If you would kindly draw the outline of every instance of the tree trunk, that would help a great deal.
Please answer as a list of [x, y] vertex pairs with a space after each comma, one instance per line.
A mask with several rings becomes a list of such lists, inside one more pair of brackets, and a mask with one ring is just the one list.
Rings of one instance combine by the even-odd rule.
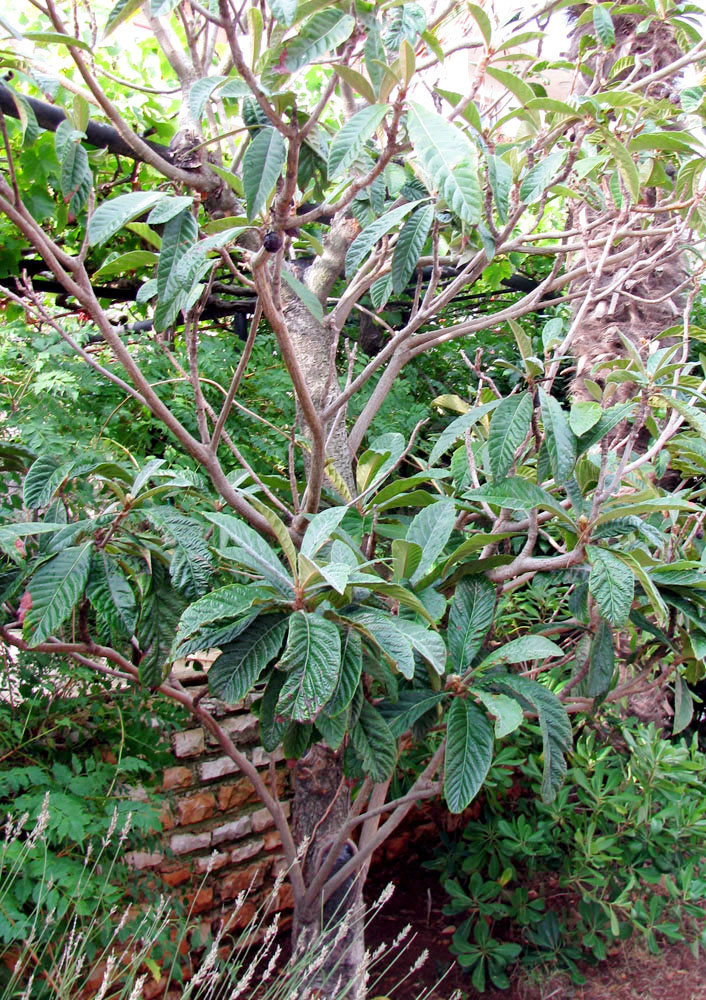
[[[664, 331], [677, 323], [682, 307], [680, 287], [686, 275], [684, 258], [678, 248], [668, 245], [660, 235], [650, 235], [649, 224], [638, 238], [622, 239], [619, 250], [630, 251], [629, 258], [618, 264], [601, 265], [605, 245], [612, 242], [612, 229], [621, 212], [606, 184], [602, 188], [606, 204], [603, 210], [585, 204], [579, 213], [580, 225], [585, 228], [605, 217], [604, 223], [586, 230], [596, 245], [587, 249], [583, 257], [589, 265], [589, 274], [572, 285], [572, 291], [580, 290], [584, 293], [574, 314], [577, 328], [571, 345], [577, 366], [571, 393], [579, 399], [593, 399], [585, 384], [586, 377], [601, 382], [610, 367], [602, 367], [598, 376], [591, 370], [599, 363], [628, 356], [621, 335], [629, 340], [644, 359]], [[613, 18], [616, 45], [608, 51], [600, 51], [588, 62], [596, 76], [582, 79], [578, 89], [584, 93], [591, 89], [601, 89], [615, 63], [626, 56], [642, 60], [641, 67], [632, 79], [636, 81], [671, 64], [682, 54], [675, 41], [672, 30], [665, 22], [652, 21], [647, 31], [638, 32], [642, 17], [616, 14]], [[647, 92], [651, 98], [676, 101], [675, 79], [668, 77], [652, 84]], [[581, 37], [594, 31], [591, 22], [574, 28], [572, 36], [572, 56], [577, 59]], [[621, 384], [611, 402], [629, 399], [634, 393], [634, 385]], [[643, 206], [656, 205], [657, 189], [652, 188], [643, 195]], [[573, 7], [569, 16], [578, 17], [585, 8]]]

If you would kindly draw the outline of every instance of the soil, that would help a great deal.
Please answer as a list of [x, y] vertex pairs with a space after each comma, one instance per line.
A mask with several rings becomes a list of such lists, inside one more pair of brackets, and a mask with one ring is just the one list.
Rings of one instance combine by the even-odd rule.
[[[588, 981], [583, 985], [574, 985], [566, 975], [547, 968], [530, 971], [520, 968], [515, 973], [509, 972], [512, 987], [504, 991], [491, 990], [479, 995], [471, 985], [470, 976], [456, 964], [449, 951], [455, 918], [444, 915], [442, 909], [448, 899], [434, 873], [422, 870], [419, 859], [407, 857], [377, 862], [366, 883], [366, 898], [371, 905], [388, 882], [396, 886], [392, 899], [378, 912], [366, 929], [366, 944], [370, 953], [383, 944], [389, 946], [407, 923], [412, 926], [407, 946], [395, 964], [377, 981], [374, 973], [371, 977], [368, 995], [372, 998], [389, 997], [393, 1000], [448, 1000], [456, 989], [467, 1000], [706, 1000], [706, 952], [702, 948], [696, 960], [686, 945], [665, 945], [659, 955], [652, 955], [637, 941], [628, 940], [603, 962], [595, 966], [582, 965], [581, 970]], [[429, 958], [424, 965], [401, 982], [424, 949], [429, 949]]]

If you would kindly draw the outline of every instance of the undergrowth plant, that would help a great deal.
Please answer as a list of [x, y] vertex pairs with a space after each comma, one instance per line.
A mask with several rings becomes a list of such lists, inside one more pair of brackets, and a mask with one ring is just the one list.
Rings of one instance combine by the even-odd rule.
[[428, 867], [439, 871], [450, 898], [444, 912], [461, 918], [453, 937], [453, 951], [480, 992], [491, 982], [500, 989], [509, 986], [507, 969], [519, 960], [526, 966], [556, 962], [566, 968], [576, 984], [585, 981], [577, 963], [602, 961], [617, 943], [635, 935], [642, 938], [651, 952], [658, 953], [661, 942], [687, 941], [696, 956], [706, 944], [703, 901], [706, 897], [706, 866], [703, 849], [706, 821], [702, 782], [706, 759], [695, 740], [675, 742], [660, 735], [653, 724], [645, 726], [626, 719], [610, 732], [584, 728], [571, 755], [566, 783], [550, 805], [534, 794], [542, 776], [536, 753], [528, 737], [524, 745], [497, 755], [475, 816], [455, 842], [445, 835], [442, 847]]

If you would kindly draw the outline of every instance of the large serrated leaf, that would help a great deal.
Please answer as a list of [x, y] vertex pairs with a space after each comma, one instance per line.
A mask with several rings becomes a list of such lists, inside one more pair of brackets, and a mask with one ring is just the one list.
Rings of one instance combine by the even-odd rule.
[[553, 801], [566, 774], [566, 764], [565, 755], [571, 747], [572, 741], [571, 725], [565, 709], [557, 697], [540, 683], [517, 675], [508, 675], [501, 678], [493, 678], [493, 688], [501, 690], [520, 701], [523, 707], [533, 710], [537, 715], [543, 738], [544, 768], [542, 786], [542, 796], [545, 802], [549, 803]]
[[119, 25], [128, 19], [141, 8], [145, 0], [118, 0], [111, 10], [107, 20], [104, 32], [104, 38], [114, 31]]
[[426, 690], [411, 690], [407, 689], [400, 692], [398, 700], [394, 702], [382, 702], [379, 708], [394, 737], [399, 738], [420, 719], [436, 707], [447, 696], [445, 692], [434, 692]]
[[178, 274], [178, 265], [186, 253], [196, 242], [198, 235], [198, 226], [189, 209], [183, 209], [165, 224], [157, 270], [157, 285], [160, 302], [168, 303], [184, 288]]
[[531, 660], [563, 656], [563, 650], [557, 644], [543, 636], [539, 635], [529, 634], [510, 641], [495, 650], [484, 659], [480, 667], [484, 668], [499, 663], [521, 663]]
[[33, 600], [25, 618], [23, 632], [32, 646], [42, 643], [68, 618], [84, 592], [90, 568], [92, 541], [88, 541], [81, 546], [66, 548], [54, 558], [40, 566], [31, 579], [27, 588]]
[[329, 700], [325, 706], [325, 711], [328, 716], [334, 717], [344, 712], [352, 700], [358, 687], [362, 671], [362, 642], [359, 634], [352, 629], [346, 629], [341, 644], [341, 667], [335, 688]]
[[539, 393], [541, 410], [545, 433], [547, 450], [554, 480], [558, 484], [564, 484], [571, 476], [576, 462], [577, 448], [576, 438], [570, 427], [568, 417], [557, 400], [540, 388]]
[[356, 160], [384, 118], [389, 108], [388, 104], [374, 104], [364, 108], [352, 116], [335, 135], [329, 148], [328, 165], [328, 177], [333, 178], [344, 173]]
[[208, 588], [213, 571], [212, 558], [199, 522], [182, 514], [170, 507], [152, 507], [147, 510], [148, 519], [159, 529], [167, 533], [172, 540], [175, 547], [170, 566], [170, 576], [175, 586], [189, 598], [203, 597]]
[[495, 480], [503, 479], [510, 470], [515, 460], [515, 453], [525, 439], [529, 430], [533, 407], [531, 394], [527, 392], [514, 396], [509, 396], [502, 400], [491, 417], [488, 441], [488, 452], [492, 475]]
[[393, 253], [391, 269], [392, 287], [393, 291], [399, 294], [404, 291], [414, 270], [430, 231], [434, 216], [434, 210], [432, 205], [428, 204], [418, 208], [405, 223], [401, 231]]
[[89, 245], [99, 245], [105, 242], [128, 223], [142, 215], [167, 196], [166, 192], [154, 191], [142, 191], [122, 195], [104, 202], [97, 207], [89, 222], [88, 229]]
[[313, 516], [308, 525], [303, 538], [300, 551], [305, 557], [312, 558], [332, 535], [340, 524], [347, 512], [347, 507], [332, 507]]
[[611, 630], [606, 621], [601, 620], [594, 636], [591, 641], [589, 659], [589, 667], [587, 685], [589, 697], [594, 698], [599, 697], [607, 692], [613, 677], [615, 665], [615, 658]]
[[589, 589], [603, 617], [613, 625], [619, 626], [624, 624], [630, 611], [634, 594], [634, 577], [630, 568], [614, 555], [604, 549], [589, 545], [586, 549], [591, 565], [589, 580]]
[[270, 753], [276, 750], [281, 743], [287, 729], [290, 724], [288, 720], [282, 719], [277, 713], [277, 703], [281, 689], [286, 680], [286, 675], [274, 669], [270, 674], [260, 706], [259, 720], [260, 726], [260, 739], [264, 750]]
[[293, 596], [293, 582], [284, 569], [276, 555], [265, 540], [247, 524], [234, 516], [220, 513], [209, 513], [204, 516], [223, 530], [236, 547], [235, 551], [229, 554], [247, 568], [262, 576], [273, 584], [288, 597]]
[[252, 221], [263, 209], [279, 177], [287, 156], [285, 140], [275, 128], [268, 127], [263, 129], [257, 134], [248, 147], [243, 158], [243, 189], [246, 200], [248, 221]]
[[275, 658], [280, 651], [287, 627], [287, 616], [280, 614], [260, 615], [235, 641], [223, 647], [221, 654], [211, 667], [208, 676], [209, 688], [211, 692], [229, 704], [235, 704], [241, 701], [257, 681], [264, 670]]
[[318, 60], [320, 56], [333, 49], [347, 40], [355, 28], [355, 19], [342, 11], [331, 7], [315, 14], [308, 20], [302, 24], [295, 38], [285, 43], [284, 66], [291, 72]]
[[69, 141], [65, 145], [61, 161], [61, 192], [64, 199], [68, 203], [84, 182], [92, 183], [92, 175], [89, 164], [88, 156], [80, 141]]
[[456, 214], [469, 223], [475, 224], [480, 220], [481, 194], [476, 171], [474, 153], [464, 133], [440, 115], [412, 101], [408, 117], [408, 131], [414, 150], [439, 192]]
[[399, 630], [396, 619], [384, 612], [366, 608], [347, 610], [343, 616], [345, 620], [356, 626], [375, 642], [382, 651], [404, 676], [409, 679], [413, 678], [415, 666], [413, 647], [409, 636]]
[[23, 486], [23, 501], [25, 506], [30, 509], [39, 509], [48, 505], [55, 491], [62, 481], [70, 466], [59, 466], [55, 459], [48, 455], [40, 455], [29, 468]]
[[518, 476], [503, 479], [500, 483], [486, 484], [481, 487], [465, 492], [464, 497], [471, 500], [482, 500], [488, 503], [513, 510], [522, 511], [529, 513], [532, 509], [541, 508], [551, 510], [573, 527], [573, 522], [568, 514], [548, 491]]
[[486, 154], [488, 166], [488, 177], [499, 218], [502, 223], [506, 222], [509, 209], [509, 197], [513, 179], [512, 169], [501, 157], [491, 154]]
[[281, 271], [281, 278], [289, 287], [300, 300], [309, 312], [318, 323], [324, 322], [324, 311], [321, 303], [317, 296], [302, 282], [298, 279], [284, 266]]
[[396, 741], [382, 715], [367, 701], [363, 701], [358, 721], [351, 733], [351, 740], [362, 761], [365, 774], [375, 783], [382, 782], [389, 778], [395, 767], [397, 755]]
[[484, 713], [473, 703], [461, 698], [454, 698], [448, 714], [445, 756], [444, 794], [449, 810], [453, 813], [460, 813], [468, 806], [482, 786], [492, 762], [493, 744], [493, 731]]
[[298, 4], [298, 0], [267, 0], [268, 5], [275, 19], [287, 27], [291, 27], [296, 18]]
[[609, 11], [606, 6], [595, 4], [592, 9], [593, 26], [597, 36], [605, 48], [612, 48], [615, 44], [615, 31], [612, 19]]
[[302, 611], [298, 611], [290, 616], [288, 637], [285, 651], [278, 665], [279, 669], [290, 672], [280, 694], [277, 710], [295, 721], [304, 722], [312, 721], [334, 693], [341, 669], [341, 638], [337, 625], [320, 616]]
[[483, 640], [493, 621], [496, 601], [495, 587], [482, 574], [461, 581], [456, 588], [449, 615], [447, 638], [449, 651], [454, 668], [459, 672], [465, 671], [480, 648]]
[[93, 607], [107, 622], [111, 630], [128, 638], [132, 637], [137, 625], [137, 606], [133, 591], [117, 563], [102, 550], [95, 550], [91, 558], [90, 575], [87, 583], [86, 594]]

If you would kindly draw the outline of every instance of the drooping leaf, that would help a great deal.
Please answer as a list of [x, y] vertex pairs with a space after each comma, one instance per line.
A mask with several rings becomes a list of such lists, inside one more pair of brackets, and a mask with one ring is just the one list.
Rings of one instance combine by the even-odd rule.
[[89, 222], [88, 231], [89, 244], [93, 246], [99, 245], [107, 241], [128, 223], [142, 215], [167, 196], [166, 192], [156, 191], [141, 191], [122, 195], [103, 202], [97, 207]]
[[395, 738], [399, 738], [420, 719], [432, 711], [447, 695], [443, 692], [435, 692], [424, 689], [418, 690], [407, 689], [400, 692], [398, 700], [394, 702], [382, 702], [379, 709]]
[[690, 724], [693, 717], [694, 707], [692, 695], [687, 683], [681, 675], [677, 675], [674, 687], [674, 715], [672, 727], [672, 735], [676, 735], [684, 730]]
[[431, 228], [434, 216], [434, 210], [432, 205], [426, 204], [417, 209], [404, 224], [393, 253], [391, 268], [392, 288], [395, 293], [401, 294], [406, 287], [413, 273]]
[[352, 166], [384, 118], [390, 106], [386, 104], [372, 104], [359, 111], [351, 117], [335, 135], [329, 148], [328, 165], [328, 175], [331, 179], [342, 174]]
[[317, 322], [322, 323], [324, 319], [324, 313], [322, 305], [320, 301], [314, 293], [302, 282], [298, 279], [284, 266], [281, 271], [281, 278], [291, 289], [294, 293], [302, 302], [309, 312]]
[[313, 558], [326, 541], [331, 537], [340, 524], [347, 512], [346, 507], [332, 507], [313, 516], [308, 525], [303, 538], [300, 551], [305, 556]]
[[466, 670], [481, 646], [483, 640], [493, 621], [496, 601], [495, 589], [485, 576], [478, 575], [460, 581], [456, 589], [450, 609], [447, 636], [449, 651], [454, 668], [460, 673]]
[[361, 608], [346, 611], [343, 617], [360, 629], [376, 643], [382, 651], [396, 666], [400, 673], [408, 679], [413, 677], [415, 668], [413, 646], [410, 638], [397, 627], [398, 620], [392, 616], [376, 610], [367, 608]]
[[136, 633], [139, 648], [142, 654], [139, 662], [140, 682], [147, 687], [154, 687], [160, 684], [163, 678], [167, 664], [171, 662], [170, 651], [177, 624], [186, 602], [182, 595], [172, 586], [167, 570], [162, 563], [155, 560], [152, 565], [152, 573], [147, 590], [143, 594], [139, 609], [139, 616]]
[[298, 0], [267, 0], [270, 9], [275, 19], [287, 27], [291, 27], [295, 20], [297, 12]]
[[517, 700], [504, 694], [495, 694], [479, 689], [473, 689], [473, 693], [482, 701], [489, 713], [495, 717], [494, 735], [496, 739], [500, 739], [516, 730], [523, 723], [524, 715], [522, 707]]
[[619, 626], [624, 624], [630, 611], [634, 595], [634, 577], [629, 567], [614, 555], [606, 550], [590, 544], [586, 549], [591, 565], [589, 580], [589, 589], [603, 617], [613, 625]]
[[492, 401], [473, 408], [456, 419], [444, 429], [437, 439], [429, 457], [429, 465], [433, 466], [438, 460], [459, 438], [463, 437], [466, 430], [472, 427], [499, 405], [499, 400]]
[[341, 645], [340, 632], [334, 623], [318, 615], [298, 610], [290, 616], [286, 648], [278, 664], [279, 669], [288, 671], [288, 677], [280, 693], [278, 708], [279, 713], [300, 722], [311, 722], [333, 694], [341, 671]]
[[569, 479], [573, 472], [576, 461], [577, 445], [575, 436], [570, 427], [568, 418], [558, 401], [540, 388], [539, 395], [546, 440], [547, 450], [554, 480], [558, 484], [563, 484]]
[[170, 565], [170, 576], [175, 586], [188, 598], [192, 599], [203, 596], [208, 589], [213, 571], [212, 558], [200, 525], [197, 521], [182, 514], [170, 507], [148, 507], [147, 515], [150, 521], [160, 530], [167, 533], [175, 546]]
[[266, 601], [271, 595], [263, 588], [250, 584], [233, 584], [212, 591], [187, 607], [180, 618], [175, 640], [177, 644], [197, 632], [205, 625], [218, 621], [237, 618], [250, 610], [255, 602]]
[[104, 34], [104, 38], [111, 34], [119, 25], [127, 20], [142, 7], [144, 0], [118, 0], [111, 10], [106, 23]]
[[528, 512], [536, 508], [541, 508], [553, 511], [562, 519], [573, 525], [570, 517], [555, 498], [547, 491], [533, 483], [518, 476], [513, 476], [505, 479], [498, 483], [486, 484], [481, 487], [467, 491], [464, 495], [467, 499], [476, 500], [483, 500], [488, 503], [513, 510]]
[[449, 810], [453, 813], [460, 813], [468, 806], [482, 786], [490, 767], [493, 749], [493, 732], [486, 716], [474, 703], [458, 697], [453, 700], [448, 714], [445, 758], [444, 795]]
[[165, 224], [157, 270], [157, 286], [160, 303], [169, 303], [184, 288], [178, 276], [178, 265], [187, 252], [196, 242], [198, 234], [198, 226], [189, 209], [182, 209], [179, 213], [168, 220]]
[[491, 417], [488, 441], [488, 452], [492, 474], [495, 480], [504, 479], [515, 461], [515, 453], [525, 439], [529, 430], [533, 406], [531, 394], [528, 392], [504, 398]]
[[190, 209], [193, 203], [193, 198], [190, 196], [172, 196], [164, 199], [152, 209], [147, 219], [147, 224], [151, 226], [159, 225], [168, 222], [183, 211]]
[[33, 602], [24, 619], [24, 635], [32, 646], [43, 643], [69, 616], [83, 594], [89, 574], [93, 541], [87, 541], [82, 546], [66, 548], [51, 560], [40, 566], [31, 579], [27, 587]]
[[603, 411], [598, 403], [593, 401], [578, 400], [572, 404], [569, 416], [569, 424], [571, 429], [577, 438], [586, 433], [597, 424], [603, 414]]
[[611, 628], [602, 618], [591, 641], [589, 659], [589, 669], [587, 683], [589, 697], [595, 698], [604, 695], [608, 690], [613, 677], [615, 666], [615, 659]]
[[553, 801], [564, 779], [566, 772], [566, 764], [565, 755], [572, 746], [572, 734], [570, 721], [564, 707], [556, 696], [539, 682], [515, 675], [507, 675], [500, 678], [493, 678], [493, 688], [516, 698], [526, 709], [533, 710], [537, 715], [543, 739], [544, 768], [542, 786], [542, 796], [545, 802], [549, 803]]
[[23, 502], [26, 507], [32, 509], [39, 509], [47, 506], [57, 488], [63, 480], [68, 470], [66, 466], [60, 466], [54, 458], [48, 455], [40, 455], [32, 464], [26, 475], [23, 487]]
[[596, 34], [604, 47], [609, 48], [613, 47], [615, 43], [615, 31], [612, 19], [609, 11], [607, 7], [600, 4], [595, 4], [592, 9], [593, 24]]
[[509, 207], [509, 197], [513, 179], [512, 168], [501, 157], [487, 153], [488, 177], [499, 219], [502, 223], [506, 223]]
[[274, 128], [268, 127], [262, 129], [250, 143], [243, 158], [243, 190], [245, 195], [247, 208], [247, 217], [250, 222], [261, 212], [274, 188], [287, 156], [286, 145], [283, 136]]
[[353, 17], [340, 10], [329, 8], [315, 14], [301, 25], [295, 38], [286, 43], [284, 65], [291, 72], [316, 61], [327, 52], [335, 48], [347, 40], [353, 31], [356, 23]]
[[280, 651], [287, 627], [287, 616], [276, 613], [263, 615], [256, 618], [249, 627], [232, 642], [224, 646], [220, 655], [212, 665], [208, 674], [209, 689], [218, 697], [229, 704], [236, 704], [242, 700], [255, 684], [264, 670], [275, 658]]
[[437, 113], [411, 101], [408, 119], [408, 132], [416, 153], [440, 194], [459, 217], [470, 224], [476, 224], [480, 221], [481, 197], [474, 152], [464, 133]]
[[137, 606], [133, 590], [116, 561], [103, 550], [95, 550], [91, 555], [90, 575], [87, 582], [86, 595], [97, 612], [106, 621], [113, 632], [128, 638], [133, 635], [137, 624]]
[[382, 782], [389, 778], [395, 766], [397, 755], [396, 741], [382, 715], [368, 701], [364, 700], [357, 722], [351, 732], [351, 740], [362, 761], [364, 772], [375, 783]]
[[354, 696], [358, 688], [362, 671], [362, 645], [360, 636], [354, 629], [346, 629], [341, 641], [341, 665], [335, 688], [325, 707], [325, 711], [328, 716], [334, 717], [344, 713]]

